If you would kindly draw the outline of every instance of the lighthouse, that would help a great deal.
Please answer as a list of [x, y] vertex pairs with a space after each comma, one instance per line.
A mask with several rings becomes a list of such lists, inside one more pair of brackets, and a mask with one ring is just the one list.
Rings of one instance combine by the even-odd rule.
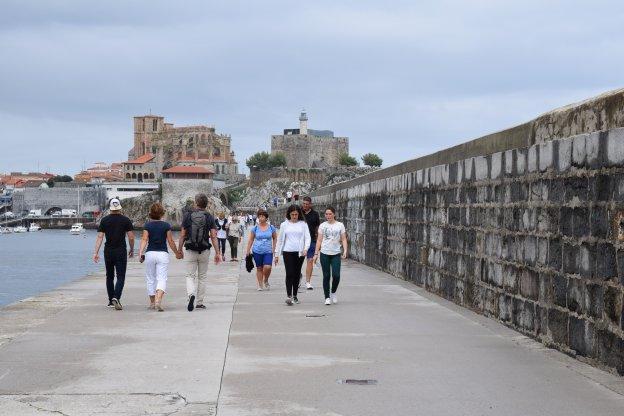
[[299, 134], [303, 135], [307, 135], [308, 134], [307, 123], [308, 119], [306, 114], [305, 109], [303, 109], [300, 115], [299, 119], [300, 123]]

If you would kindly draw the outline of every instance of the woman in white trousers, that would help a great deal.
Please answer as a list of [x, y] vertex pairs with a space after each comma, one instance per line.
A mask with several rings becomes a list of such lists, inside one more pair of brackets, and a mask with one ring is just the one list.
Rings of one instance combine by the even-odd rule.
[[167, 243], [178, 259], [182, 257], [176, 246], [172, 236], [171, 225], [161, 219], [164, 215], [164, 207], [159, 203], [154, 203], [150, 208], [149, 216], [150, 221], [145, 224], [139, 252], [141, 262], [145, 262], [146, 268], [146, 280], [148, 296], [150, 300], [149, 309], [155, 309], [160, 312], [164, 311], [162, 304], [162, 300], [166, 289], [169, 258], [169, 254], [167, 248]]

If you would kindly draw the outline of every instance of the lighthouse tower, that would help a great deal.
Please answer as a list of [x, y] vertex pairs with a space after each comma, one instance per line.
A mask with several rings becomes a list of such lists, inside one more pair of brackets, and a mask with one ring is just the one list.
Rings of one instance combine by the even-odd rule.
[[303, 109], [299, 118], [300, 124], [299, 134], [303, 135], [307, 135], [308, 134], [307, 123], [308, 119], [306, 114], [305, 109]]

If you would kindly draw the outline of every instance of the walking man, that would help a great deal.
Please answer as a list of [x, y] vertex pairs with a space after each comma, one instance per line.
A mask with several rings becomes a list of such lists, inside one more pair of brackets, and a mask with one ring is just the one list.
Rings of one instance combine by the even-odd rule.
[[215, 264], [222, 262], [216, 235], [215, 218], [206, 211], [208, 200], [206, 194], [200, 193], [195, 196], [195, 207], [184, 215], [178, 246], [178, 250], [185, 262], [186, 268], [186, 283], [188, 299], [187, 311], [191, 312], [196, 308], [205, 310], [204, 300], [210, 249], [210, 240], [215, 248]]
[[[93, 259], [95, 263], [99, 263], [99, 251], [105, 235], [106, 239], [104, 250], [104, 257], [106, 272], [106, 284], [108, 295], [108, 306], [113, 307], [117, 310], [122, 310], [123, 308], [120, 301], [125, 281], [125, 277], [128, 257], [133, 257], [134, 253], [134, 244], [135, 240], [132, 223], [129, 218], [121, 214], [122, 207], [118, 198], [112, 198], [109, 203], [110, 214], [106, 216], [100, 221]], [[126, 254], [126, 235], [130, 246], [129, 250]]]
[[306, 290], [314, 290], [311, 281], [314, 263], [314, 256], [318, 233], [318, 229], [320, 225], [320, 217], [317, 211], [313, 209], [311, 197], [305, 196], [303, 199], [302, 207], [305, 219], [308, 226], [311, 239], [311, 244], [307, 250], [306, 257], [307, 261], [306, 268]]

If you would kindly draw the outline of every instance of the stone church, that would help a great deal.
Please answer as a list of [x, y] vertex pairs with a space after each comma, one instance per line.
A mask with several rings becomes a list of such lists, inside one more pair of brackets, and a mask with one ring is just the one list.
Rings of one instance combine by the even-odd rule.
[[283, 134], [271, 136], [271, 154], [282, 153], [285, 155], [288, 168], [327, 168], [339, 166], [339, 158], [342, 153], [348, 154], [349, 150], [349, 141], [348, 137], [335, 137], [333, 131], [327, 130], [318, 130], [308, 129], [307, 124], [308, 118], [304, 109], [299, 117], [300, 125], [298, 129], [284, 129]]
[[[149, 115], [134, 117], [134, 145], [128, 154], [128, 161], [124, 164], [126, 169], [153, 169], [157, 172], [153, 177], [150, 172], [148, 178], [158, 178], [163, 170], [176, 166], [200, 166], [214, 170], [214, 179], [226, 181], [232, 180], [240, 176], [238, 172], [238, 165], [235, 159], [235, 155], [231, 148], [231, 135], [217, 133], [214, 126], [203, 125], [176, 127], [171, 123], [166, 123], [163, 116]], [[151, 167], [146, 164], [152, 163]]]

